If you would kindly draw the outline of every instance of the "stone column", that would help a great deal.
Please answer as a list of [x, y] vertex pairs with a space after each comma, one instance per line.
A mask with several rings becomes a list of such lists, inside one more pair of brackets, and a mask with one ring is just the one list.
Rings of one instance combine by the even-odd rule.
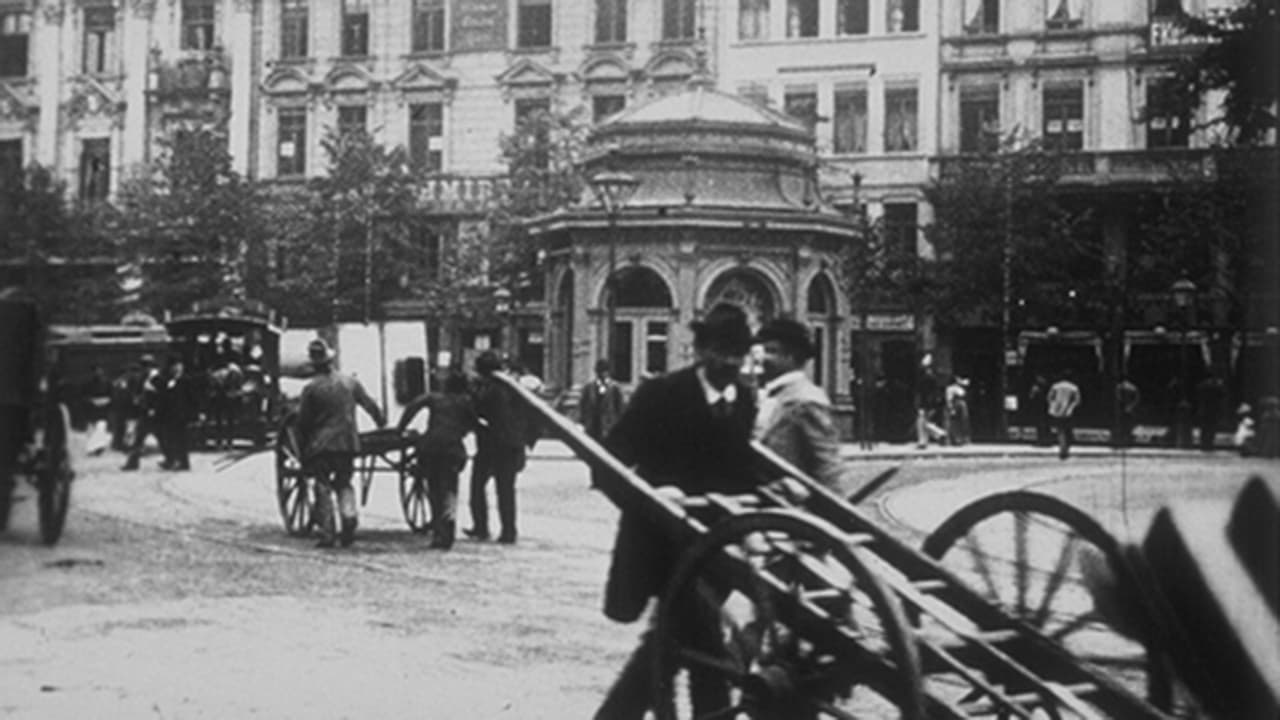
[[[590, 378], [594, 361], [602, 355], [597, 297], [593, 297], [596, 277], [592, 271], [593, 253], [586, 247], [580, 245], [585, 241], [582, 236], [572, 237], [570, 262], [574, 273], [573, 328], [574, 336], [571, 341], [571, 364], [568, 381], [571, 386], [577, 386]], [[600, 260], [602, 254], [596, 253], [596, 261]]]
[[695, 317], [695, 311], [701, 300], [697, 295], [699, 270], [697, 256], [698, 244], [684, 230], [674, 230], [678, 235], [675, 239], [676, 285], [675, 305], [677, 309], [675, 326], [670, 329], [668, 335], [668, 368], [677, 369], [689, 363], [692, 359], [692, 332], [688, 327]]
[[34, 160], [44, 166], [58, 169], [60, 175], [74, 183], [75, 163], [60, 163], [61, 121], [60, 105], [64, 94], [64, 80], [68, 75], [63, 66], [64, 17], [65, 13], [61, 0], [46, 3], [32, 14], [32, 30], [29, 45], [28, 74], [39, 79], [35, 89], [40, 110], [37, 128]]
[[150, 151], [149, 97], [147, 93], [152, 72], [159, 69], [152, 66], [156, 59], [150, 52], [152, 44], [150, 34], [153, 7], [148, 3], [135, 2], [125, 6], [122, 13], [122, 22], [120, 30], [120, 48], [121, 60], [126, 71], [123, 83], [123, 91], [126, 104], [121, 145], [121, 162], [126, 167], [149, 160]]
[[251, 124], [254, 113], [252, 100], [254, 96], [254, 62], [255, 56], [253, 24], [253, 0], [233, 0], [229, 3], [228, 14], [222, 38], [225, 45], [224, 62], [229, 65], [230, 103], [228, 125], [228, 145], [232, 160], [232, 169], [243, 176], [249, 176], [252, 154], [252, 141]]

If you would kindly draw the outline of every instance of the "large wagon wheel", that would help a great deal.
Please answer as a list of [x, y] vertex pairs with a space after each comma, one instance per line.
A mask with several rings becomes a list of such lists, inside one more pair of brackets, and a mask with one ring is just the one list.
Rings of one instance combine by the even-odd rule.
[[74, 475], [68, 450], [69, 411], [65, 405], [59, 404], [47, 413], [40, 459], [36, 467], [36, 477], [38, 497], [38, 516], [42, 540], [47, 545], [56, 544], [63, 530], [70, 500], [71, 485]]
[[275, 450], [278, 507], [287, 532], [292, 536], [303, 536], [310, 532], [313, 525], [314, 484], [304, 473], [296, 428], [290, 418], [282, 424], [276, 439]]
[[1153, 648], [1149, 613], [1141, 605], [1142, 589], [1134, 569], [1116, 539], [1086, 513], [1050, 495], [1018, 490], [982, 497], [952, 514], [926, 538], [922, 549], [984, 597], [1060, 645], [1083, 664], [1147, 696], [1156, 705], [1168, 710], [1172, 702], [1171, 675], [1161, 653]]
[[398, 466], [399, 476], [399, 497], [405, 520], [413, 532], [419, 534], [425, 533], [430, 529], [431, 517], [427, 483], [425, 478], [419, 477], [421, 473], [414, 470], [418, 460], [412, 450], [405, 450], [401, 456], [401, 461]]
[[[867, 568], [861, 552], [840, 540], [841, 533], [822, 520], [772, 509], [722, 520], [682, 556], [660, 602], [655, 632], [654, 670], [656, 715], [661, 720], [698, 717], [775, 719], [788, 718], [833, 718], [841, 720], [867, 716], [912, 719], [924, 717], [919, 660], [898, 601]], [[694, 709], [694, 692], [704, 699]]]

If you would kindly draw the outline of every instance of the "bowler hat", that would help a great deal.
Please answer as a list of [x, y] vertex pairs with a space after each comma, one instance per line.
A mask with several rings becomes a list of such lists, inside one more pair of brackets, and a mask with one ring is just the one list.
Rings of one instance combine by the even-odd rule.
[[491, 373], [501, 369], [501, 360], [495, 351], [487, 350], [478, 355], [475, 361], [475, 368], [477, 372], [484, 374]]
[[321, 338], [315, 338], [308, 344], [308, 356], [311, 362], [316, 363], [320, 363], [332, 361], [334, 357], [334, 353], [327, 343]]
[[703, 319], [693, 321], [690, 326], [694, 333], [694, 346], [709, 346], [739, 354], [745, 354], [749, 349], [752, 342], [752, 335], [745, 312], [740, 306], [729, 303], [718, 303], [711, 308]]
[[758, 344], [773, 341], [780, 343], [786, 350], [805, 361], [814, 355], [814, 349], [809, 330], [805, 325], [791, 318], [776, 318], [766, 323], [757, 334], [755, 340]]

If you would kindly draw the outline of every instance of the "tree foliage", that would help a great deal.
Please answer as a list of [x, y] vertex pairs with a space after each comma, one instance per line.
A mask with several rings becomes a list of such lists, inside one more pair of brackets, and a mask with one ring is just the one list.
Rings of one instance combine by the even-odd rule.
[[1270, 132], [1280, 127], [1276, 104], [1280, 101], [1280, 0], [1247, 0], [1243, 4], [1219, 14], [1205, 17], [1185, 16], [1181, 19], [1187, 34], [1205, 41], [1202, 49], [1182, 63], [1177, 74], [1180, 104], [1192, 110], [1201, 106], [1212, 91], [1222, 91], [1223, 97], [1220, 113], [1211, 118], [1210, 123], [1225, 125], [1232, 133], [1234, 142], [1246, 145], [1267, 141]]
[[224, 135], [211, 129], [180, 130], [162, 141], [162, 156], [125, 179], [119, 194], [121, 248], [126, 258], [142, 269], [146, 280], [141, 289], [141, 308], [156, 313], [168, 310], [185, 310], [197, 301], [247, 297], [250, 288], [262, 285], [248, 259], [260, 252], [264, 228], [258, 188], [235, 172]]
[[1010, 311], [1016, 315], [1013, 322], [1067, 322], [1073, 318], [1054, 317], [1066, 296], [1090, 293], [1077, 285], [1100, 279], [1097, 266], [1085, 274], [1080, 266], [1099, 263], [1099, 250], [1089, 244], [1079, 226], [1090, 218], [1067, 205], [1054, 187], [1061, 174], [1062, 157], [1033, 143], [1016, 144], [1010, 139], [997, 151], [957, 160], [924, 190], [934, 210], [934, 222], [926, 229], [936, 255], [922, 268], [918, 282], [924, 307], [942, 324], [998, 324], [1005, 308], [1004, 284], [1007, 261]]

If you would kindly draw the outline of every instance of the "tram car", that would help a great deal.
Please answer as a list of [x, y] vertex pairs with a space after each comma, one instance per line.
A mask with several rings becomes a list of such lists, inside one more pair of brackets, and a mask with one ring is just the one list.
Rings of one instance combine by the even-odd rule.
[[265, 446], [271, 439], [282, 415], [284, 402], [280, 389], [280, 344], [282, 331], [274, 312], [257, 303], [200, 303], [188, 314], [166, 317], [165, 326], [170, 337], [170, 352], [183, 360], [185, 371], [192, 379], [198, 399], [198, 417], [192, 428], [193, 444], [215, 448], [229, 448], [246, 441], [255, 447]]

